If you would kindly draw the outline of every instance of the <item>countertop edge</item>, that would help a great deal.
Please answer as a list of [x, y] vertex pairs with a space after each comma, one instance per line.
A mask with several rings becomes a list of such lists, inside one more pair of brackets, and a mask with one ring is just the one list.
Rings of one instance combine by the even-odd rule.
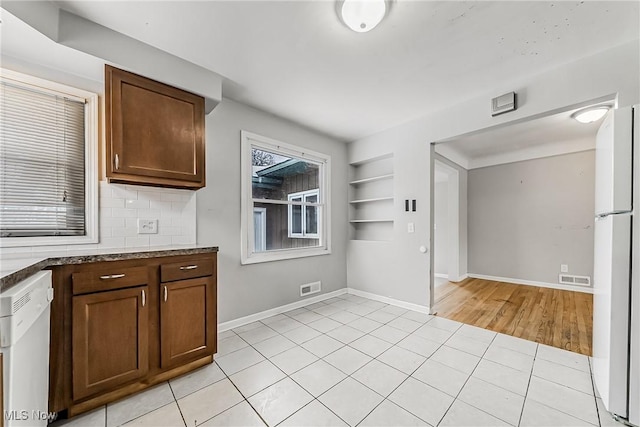
[[207, 247], [152, 250], [134, 252], [114, 253], [86, 255], [54, 257], [46, 258], [28, 265], [0, 278], [0, 292], [5, 292], [18, 283], [36, 273], [48, 267], [55, 266], [81, 264], [95, 262], [153, 258], [168, 256], [193, 255], [218, 252], [219, 248], [217, 246]]

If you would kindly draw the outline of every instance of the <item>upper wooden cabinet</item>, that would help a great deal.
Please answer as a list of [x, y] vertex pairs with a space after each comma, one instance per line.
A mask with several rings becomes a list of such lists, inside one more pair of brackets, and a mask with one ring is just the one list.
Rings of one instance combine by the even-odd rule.
[[106, 65], [105, 73], [106, 176], [109, 182], [124, 183], [180, 188], [200, 188], [205, 187], [204, 98], [168, 85]]

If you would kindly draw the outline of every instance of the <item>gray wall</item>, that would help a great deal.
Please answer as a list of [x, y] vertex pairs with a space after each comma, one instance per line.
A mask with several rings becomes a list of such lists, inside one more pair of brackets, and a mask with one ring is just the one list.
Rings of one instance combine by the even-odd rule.
[[434, 221], [436, 226], [434, 239], [434, 272], [437, 274], [443, 274], [447, 275], [449, 270], [448, 261], [448, 242], [449, 238], [448, 219], [448, 185], [447, 181], [434, 183]]
[[[218, 298], [218, 322], [224, 322], [300, 300], [299, 286], [305, 283], [322, 280], [322, 293], [346, 287], [346, 245], [348, 233], [347, 180], [347, 145], [279, 118], [230, 100], [225, 99], [206, 119], [207, 186], [197, 192], [197, 240], [199, 244], [219, 245]], [[240, 211], [241, 193], [240, 160], [240, 130], [245, 130], [288, 143], [311, 149], [331, 156], [331, 226], [332, 254], [291, 260], [277, 261], [248, 265], [240, 265]]]
[[571, 154], [470, 170], [468, 174], [468, 213], [469, 273], [557, 284], [561, 264], [568, 264], [570, 274], [593, 276], [594, 171], [595, 165], [594, 150]]

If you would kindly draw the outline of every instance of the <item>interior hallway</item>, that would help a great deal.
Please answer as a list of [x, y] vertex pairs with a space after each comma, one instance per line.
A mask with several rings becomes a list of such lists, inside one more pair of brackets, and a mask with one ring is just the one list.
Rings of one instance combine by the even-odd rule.
[[442, 284], [436, 283], [434, 308], [438, 316], [521, 338], [587, 355], [592, 355], [593, 294], [500, 282], [470, 278], [457, 283], [449, 282]]

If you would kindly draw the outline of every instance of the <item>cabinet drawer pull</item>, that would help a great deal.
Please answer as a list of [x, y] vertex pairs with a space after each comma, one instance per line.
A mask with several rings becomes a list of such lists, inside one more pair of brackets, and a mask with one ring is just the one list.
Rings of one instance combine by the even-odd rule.
[[146, 304], [146, 294], [144, 288], [142, 291], [142, 306], [143, 308]]
[[100, 276], [100, 278], [101, 280], [116, 279], [125, 277], [125, 274], [115, 274], [111, 275], [106, 275]]
[[198, 265], [190, 265], [188, 266], [182, 266], [181, 265], [180, 270], [192, 270], [198, 268]]
[[119, 168], [119, 158], [118, 154], [115, 154], [115, 157], [114, 161], [115, 165], [115, 169], [118, 170]]
[[164, 300], [166, 303], [168, 296], [168, 292], [166, 284], [164, 287]]

